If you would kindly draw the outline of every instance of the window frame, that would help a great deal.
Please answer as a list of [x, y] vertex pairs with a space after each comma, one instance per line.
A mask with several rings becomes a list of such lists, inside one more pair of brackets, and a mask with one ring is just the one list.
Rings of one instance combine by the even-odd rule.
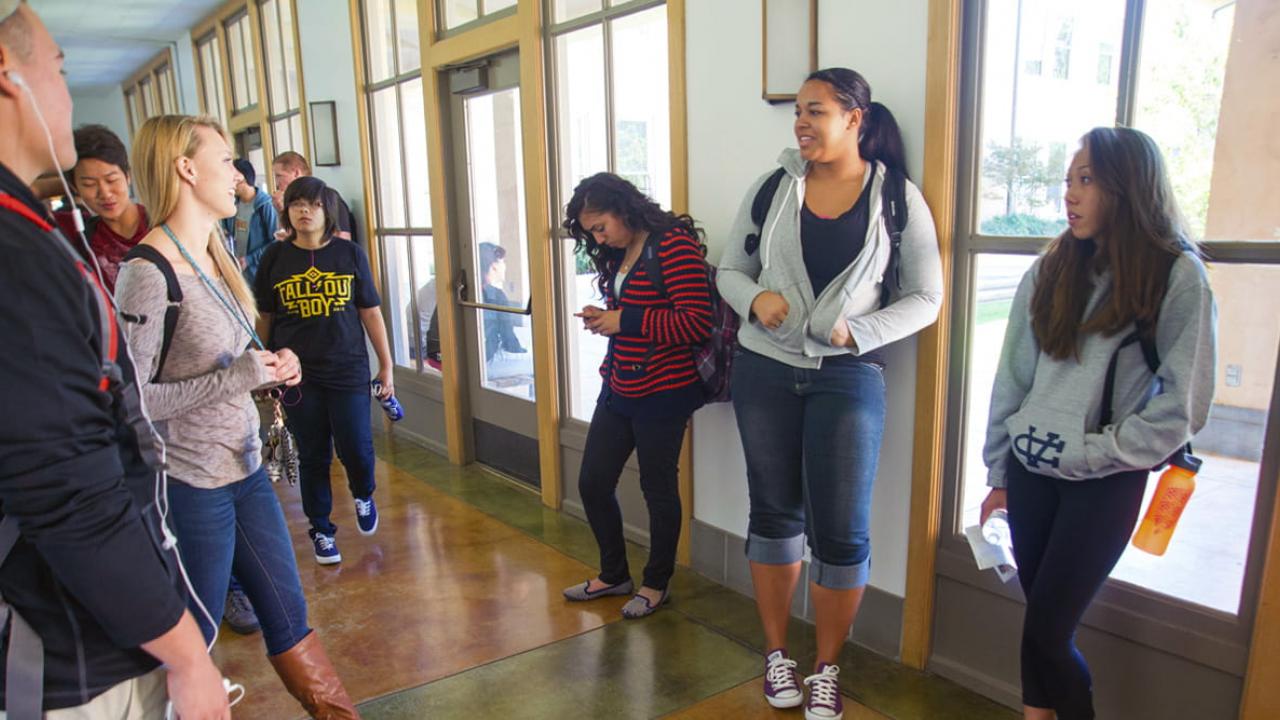
[[[366, 210], [371, 228], [370, 244], [376, 246], [384, 293], [388, 290], [385, 283], [392, 258], [386, 247], [386, 237], [405, 237], [408, 251], [407, 268], [413, 293], [409, 299], [410, 317], [412, 324], [411, 340], [416, 348], [423, 348], [420, 324], [416, 320], [418, 314], [417, 293], [418, 285], [416, 255], [427, 246], [434, 264], [434, 244], [437, 239], [433, 224], [423, 227], [411, 226], [409, 168], [408, 156], [403, 136], [405, 125], [404, 87], [416, 81], [424, 82], [421, 65], [401, 72], [400, 36], [398, 31], [397, 3], [393, 0], [387, 1], [387, 18], [392, 30], [390, 34], [392, 66], [392, 74], [376, 82], [372, 81], [372, 57], [368, 5], [367, 0], [359, 0], [356, 4], [360, 23], [362, 63], [359, 92], [368, 120], [366, 124], [371, 193], [371, 204]], [[377, 121], [374, 100], [375, 94], [394, 87], [397, 127], [402, 139], [397, 146], [400, 161], [399, 186], [404, 208], [404, 224], [400, 226], [383, 225], [382, 198], [385, 191], [381, 182]], [[413, 372], [415, 378], [422, 380], [430, 378], [438, 382], [442, 377], [439, 371], [429, 366], [419, 352], [404, 364], [393, 358], [393, 367]], [[390, 314], [399, 310], [384, 302], [384, 316], [389, 328], [393, 326]], [[430, 245], [417, 241], [423, 238], [430, 239]], [[434, 277], [439, 288], [440, 277], [438, 271]]]
[[[195, 58], [200, 106], [203, 113], [213, 117], [226, 126], [228, 121], [227, 79], [223, 61], [222, 50], [223, 43], [216, 28], [209, 28], [208, 31], [193, 39], [193, 53]], [[209, 63], [207, 63], [204, 53], [205, 48], [209, 49]]]
[[[630, 0], [626, 2], [602, 3], [602, 9], [559, 23], [553, 23], [556, 0], [541, 0], [545, 3], [544, 10], [545, 23], [543, 43], [546, 94], [549, 171], [548, 176], [548, 194], [551, 204], [553, 218], [557, 218], [572, 194], [572, 188], [561, 188], [560, 155], [561, 148], [559, 100], [563, 91], [557, 84], [558, 62], [555, 44], [558, 37], [598, 25], [602, 28], [603, 73], [604, 77], [607, 167], [601, 171], [617, 172], [614, 75], [613, 68], [613, 21], [660, 7], [668, 6], [667, 0]], [[566, 323], [556, 322], [560, 378], [561, 428], [574, 436], [580, 435], [584, 444], [589, 421], [577, 418], [573, 413], [572, 396], [576, 392], [572, 368], [578, 363], [571, 353], [573, 328]], [[569, 236], [556, 220], [552, 229], [555, 278], [556, 316], [563, 312], [570, 292], [562, 271], [568, 260], [566, 247]]]
[[465, 22], [451, 28], [447, 26], [446, 4], [449, 0], [431, 0], [434, 4], [434, 10], [438, 19], [436, 34], [436, 41], [462, 34], [476, 28], [517, 14], [519, 2], [493, 12], [484, 13], [484, 5], [490, 0], [472, 0], [476, 8], [476, 18]]
[[[299, 118], [299, 136], [294, 144], [292, 121], [287, 124], [290, 129], [290, 149], [310, 158], [310, 142], [301, 53], [301, 39], [298, 27], [296, 0], [255, 0], [257, 9], [257, 20], [260, 56], [263, 60], [261, 72], [266, 98], [264, 116], [264, 123], [271, 141], [272, 156], [282, 153], [275, 126], [282, 121], [289, 121], [295, 117]], [[269, 2], [273, 2], [275, 10], [275, 26], [281, 59], [286, 64], [279, 72], [284, 79], [282, 91], [286, 108], [275, 108], [272, 93], [276, 79], [265, 67], [269, 62], [267, 20], [263, 6]], [[297, 84], [291, 87], [289, 81], [289, 58], [283, 26], [285, 4], [288, 8], [289, 32], [293, 38], [292, 62]]]
[[178, 90], [173, 52], [170, 48], [165, 48], [150, 59], [121, 84], [130, 134], [134, 134], [148, 118], [163, 114], [177, 114], [182, 111], [181, 100]]
[[[947, 377], [942, 506], [937, 559], [937, 574], [1021, 603], [1021, 592], [973, 568], [972, 555], [960, 531], [967, 432], [983, 432], [984, 428], [966, 428], [970, 403], [985, 399], [968, 397], [976, 260], [982, 254], [1038, 255], [1051, 238], [990, 236], [978, 231], [982, 124], [981, 110], [987, 1], [964, 3], [962, 22], [956, 221], [954, 239], [953, 298], [950, 321], [952, 330]], [[1084, 621], [1086, 625], [1243, 677], [1254, 623], [1280, 466], [1280, 362], [1268, 416], [1240, 604], [1234, 615], [1159, 593], [1122, 580], [1108, 579]], [[1137, 102], [1140, 41], [1146, 0], [1126, 0], [1122, 46], [1113, 50], [1112, 73], [1118, 73], [1116, 124], [1131, 126]], [[1214, 264], [1251, 264], [1280, 265], [1280, 241], [1206, 241], [1201, 246]]]

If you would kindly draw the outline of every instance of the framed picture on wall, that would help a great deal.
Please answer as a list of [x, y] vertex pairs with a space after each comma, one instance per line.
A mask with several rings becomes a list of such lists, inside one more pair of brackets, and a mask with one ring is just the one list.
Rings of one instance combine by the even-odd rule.
[[336, 124], [336, 103], [332, 101], [318, 101], [309, 103], [313, 152], [313, 164], [317, 166], [335, 166], [340, 164], [339, 147]]
[[817, 70], [817, 27], [818, 0], [762, 0], [762, 96], [765, 101], [776, 104], [793, 102], [799, 87], [810, 72]]

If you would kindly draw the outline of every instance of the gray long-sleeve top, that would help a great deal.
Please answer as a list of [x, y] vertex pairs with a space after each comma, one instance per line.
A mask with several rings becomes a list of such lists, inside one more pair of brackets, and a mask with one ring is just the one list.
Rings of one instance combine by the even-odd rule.
[[[145, 322], [129, 327], [129, 345], [138, 369], [139, 380], [148, 411], [166, 443], [170, 475], [197, 488], [217, 488], [243, 479], [258, 469], [261, 461], [258, 412], [249, 392], [272, 382], [272, 373], [248, 349], [249, 336], [199, 278], [175, 267], [183, 295], [179, 317], [161, 375], [152, 382], [163, 339], [163, 317], [168, 303], [164, 276], [154, 264], [136, 259], [120, 267], [116, 297], [122, 312], [147, 317]], [[231, 292], [220, 278], [214, 282], [224, 297], [231, 301]]]
[[[1153, 376], [1137, 342], [1122, 349], [1117, 359], [1112, 423], [1100, 428], [1104, 380], [1111, 358], [1133, 327], [1111, 336], [1092, 334], [1082, 337], [1078, 355], [1059, 361], [1041, 352], [1032, 330], [1029, 311], [1041, 265], [1038, 259], [1022, 278], [1013, 302], [993, 389], [984, 454], [990, 487], [1006, 486], [1007, 464], [1011, 451], [1029, 471], [1075, 481], [1157, 466], [1205, 426], [1213, 398], [1216, 361], [1216, 310], [1205, 267], [1194, 255], [1183, 252], [1173, 264], [1156, 327], [1155, 345], [1160, 357], [1159, 369]], [[1086, 308], [1087, 318], [1110, 292], [1111, 274], [1107, 271], [1094, 278], [1094, 288]]]
[[[783, 151], [778, 161], [787, 172], [779, 185], [763, 228], [757, 229], [751, 218], [752, 201], [770, 173], [763, 175], [751, 185], [738, 212], [718, 266], [717, 285], [720, 294], [743, 319], [738, 338], [742, 347], [795, 367], [820, 368], [822, 357], [846, 354], [864, 354], [916, 333], [935, 321], [942, 301], [943, 281], [935, 227], [924, 198], [912, 182], [905, 183], [908, 217], [900, 248], [901, 288], [892, 288], [891, 304], [880, 309], [881, 287], [892, 250], [881, 207], [885, 167], [874, 161], [867, 237], [863, 251], [815, 298], [804, 263], [800, 238], [800, 210], [804, 201], [807, 164], [793, 147]], [[770, 330], [754, 319], [750, 309], [755, 298], [765, 290], [781, 294], [789, 304], [788, 315], [779, 328]], [[831, 345], [830, 338], [837, 322], [845, 322], [856, 345], [856, 350]], [[758, 231], [761, 238], [759, 249], [748, 255], [743, 238]]]

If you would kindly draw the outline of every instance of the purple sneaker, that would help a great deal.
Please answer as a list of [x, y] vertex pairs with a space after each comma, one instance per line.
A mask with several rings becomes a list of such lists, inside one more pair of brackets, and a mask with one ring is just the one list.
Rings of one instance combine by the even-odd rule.
[[843, 713], [843, 706], [838, 684], [839, 667], [826, 663], [820, 663], [816, 674], [804, 678], [804, 684], [809, 687], [809, 698], [805, 708], [805, 720], [841, 720]]
[[795, 670], [797, 662], [787, 657], [785, 649], [777, 649], [766, 655], [766, 664], [764, 690], [766, 700], [773, 708], [791, 708], [799, 706], [803, 701], [803, 697]]

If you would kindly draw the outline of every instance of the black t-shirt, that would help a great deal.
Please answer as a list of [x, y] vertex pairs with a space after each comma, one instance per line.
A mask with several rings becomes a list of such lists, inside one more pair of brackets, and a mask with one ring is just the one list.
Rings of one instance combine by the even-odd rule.
[[[868, 181], [852, 207], [836, 218], [821, 218], [804, 205], [801, 211], [801, 242], [803, 259], [816, 298], [828, 285], [854, 261], [864, 248], [869, 227], [869, 197], [873, 182]], [[878, 349], [858, 356], [839, 355], [826, 358], [824, 362], [829, 365], [846, 363], [867, 362], [884, 365], [882, 352]]]
[[862, 192], [852, 207], [836, 218], [822, 218], [811, 211], [806, 204], [801, 210], [801, 242], [803, 258], [815, 298], [842, 272], [855, 260], [864, 247], [869, 223], [869, 193], [873, 183], [867, 181]]
[[301, 361], [304, 382], [337, 389], [367, 389], [370, 377], [364, 333], [358, 309], [377, 307], [381, 303], [364, 250], [353, 242], [331, 241], [315, 251], [299, 248], [291, 241], [274, 242], [264, 253], [255, 282], [256, 301], [261, 312], [272, 314], [269, 347], [274, 350], [287, 347], [295, 352]]

